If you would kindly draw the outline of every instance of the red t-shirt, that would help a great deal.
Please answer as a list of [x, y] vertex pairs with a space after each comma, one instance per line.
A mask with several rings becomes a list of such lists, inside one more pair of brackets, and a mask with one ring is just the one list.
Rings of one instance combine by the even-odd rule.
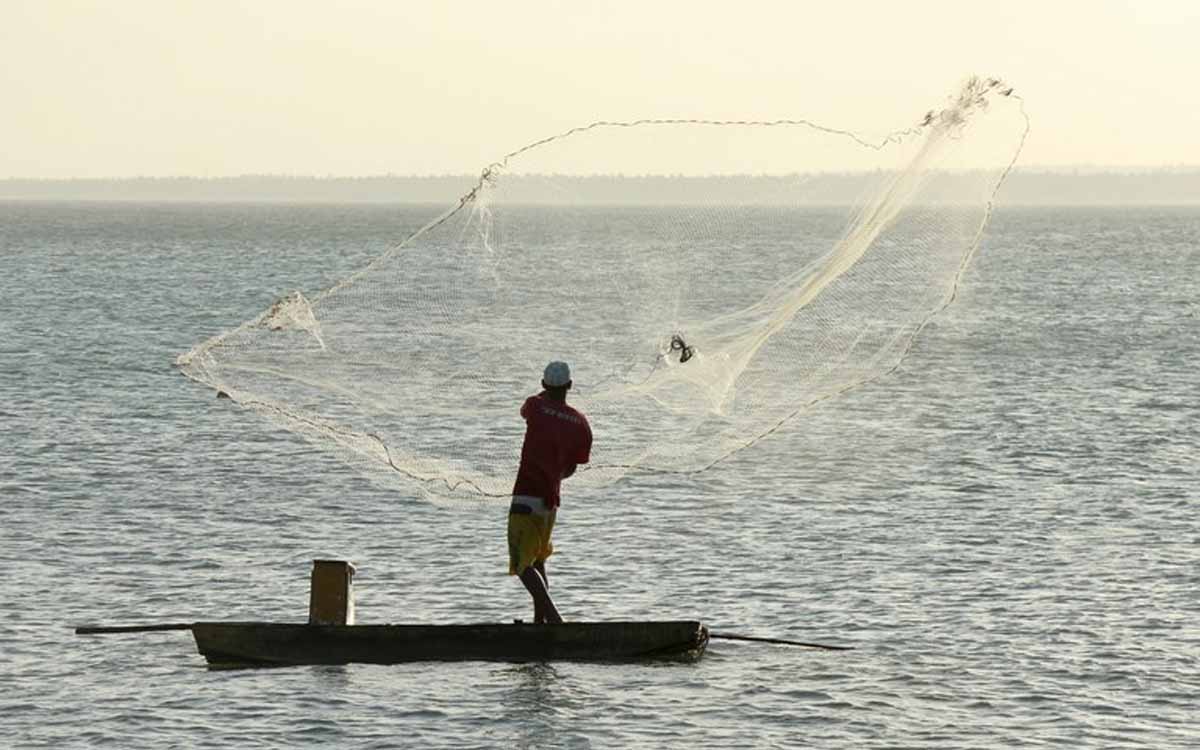
[[590, 427], [584, 415], [565, 403], [552, 400], [544, 392], [526, 399], [519, 412], [526, 422], [526, 429], [519, 467], [513, 490], [514, 495], [528, 495], [543, 498], [548, 507], [558, 507], [560, 486], [564, 473], [571, 473], [575, 465], [589, 463], [592, 438]]

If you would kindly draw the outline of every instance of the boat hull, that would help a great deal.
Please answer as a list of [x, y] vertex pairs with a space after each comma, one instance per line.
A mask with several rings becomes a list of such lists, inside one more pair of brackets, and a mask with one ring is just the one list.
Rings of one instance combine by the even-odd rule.
[[389, 664], [426, 661], [466, 661], [473, 660], [519, 662], [565, 660], [584, 661], [619, 661], [653, 659], [697, 659], [703, 652], [708, 640], [708, 631], [699, 621], [662, 621], [654, 622], [574, 622], [557, 625], [513, 624], [415, 625], [318, 625], [248, 622], [197, 622], [191, 627], [199, 651], [213, 668], [356, 663]]

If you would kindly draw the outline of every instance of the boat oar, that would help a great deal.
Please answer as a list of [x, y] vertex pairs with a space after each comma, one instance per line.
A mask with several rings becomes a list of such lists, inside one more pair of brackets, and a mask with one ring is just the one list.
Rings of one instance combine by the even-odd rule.
[[194, 623], [170, 623], [168, 624], [125, 626], [80, 626], [75, 628], [75, 634], [80, 635], [130, 633], [177, 630], [191, 630]]
[[794, 646], [837, 651], [854, 650], [854, 647], [829, 645], [797, 641], [777, 638], [759, 637], [736, 634], [709, 632], [709, 639], [716, 639], [757, 642]]

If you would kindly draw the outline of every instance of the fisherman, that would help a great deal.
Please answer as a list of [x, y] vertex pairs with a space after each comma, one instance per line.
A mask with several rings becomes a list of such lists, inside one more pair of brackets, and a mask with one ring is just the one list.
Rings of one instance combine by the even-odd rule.
[[590, 427], [584, 415], [566, 403], [566, 396], [572, 385], [571, 372], [566, 362], [552, 361], [545, 367], [542, 379], [543, 392], [526, 399], [519, 412], [527, 424], [508, 520], [509, 575], [517, 575], [534, 600], [534, 623], [561, 624], [562, 618], [549, 595], [545, 561], [552, 553], [551, 535], [560, 501], [560, 482], [574, 473], [577, 465], [589, 462], [592, 437]]

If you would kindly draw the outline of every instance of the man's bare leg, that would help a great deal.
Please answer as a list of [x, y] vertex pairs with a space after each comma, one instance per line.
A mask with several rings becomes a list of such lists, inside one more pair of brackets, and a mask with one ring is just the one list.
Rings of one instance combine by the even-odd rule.
[[549, 595], [545, 578], [536, 565], [531, 565], [518, 576], [533, 598], [535, 610], [535, 622], [557, 624], [562, 623], [562, 618]]
[[[545, 559], [534, 561], [533, 566], [540, 575], [545, 586], [547, 597], [550, 600], [548, 576], [545, 567]], [[546, 609], [542, 603], [535, 599], [535, 623], [541, 624], [545, 624], [546, 620]]]

